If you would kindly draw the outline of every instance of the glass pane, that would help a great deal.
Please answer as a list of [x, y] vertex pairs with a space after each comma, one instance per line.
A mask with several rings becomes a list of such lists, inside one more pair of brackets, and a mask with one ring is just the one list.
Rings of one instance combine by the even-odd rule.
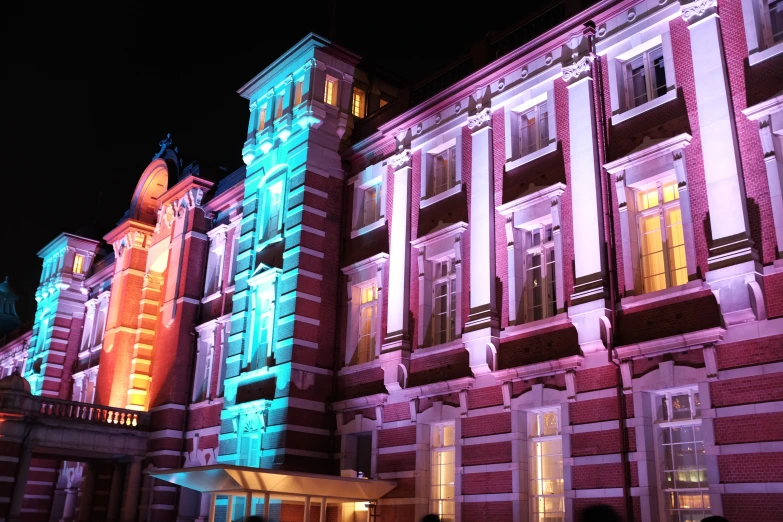
[[[433, 426], [431, 430], [432, 446], [433, 448], [437, 448], [442, 446], [441, 428], [440, 426]], [[437, 454], [433, 454], [433, 463], [436, 463], [436, 458]]]
[[651, 89], [654, 98], [661, 96], [667, 92], [665, 70], [663, 53], [661, 46], [649, 51], [649, 62], [651, 69], [652, 67], [651, 78], [652, 82]]
[[666, 288], [665, 267], [663, 252], [662, 234], [660, 228], [660, 219], [656, 216], [649, 216], [640, 218], [640, 227], [641, 243], [640, 241], [645, 292], [649, 292], [659, 290]]
[[681, 211], [678, 207], [667, 210], [666, 214], [667, 232], [669, 251], [669, 263], [672, 286], [678, 286], [687, 283], [688, 278], [683, 228], [682, 225]]
[[627, 66], [626, 79], [626, 83], [629, 96], [629, 108], [633, 108], [645, 103], [648, 101], [647, 94], [647, 86], [646, 73], [644, 63], [644, 56], [640, 56], [630, 62]]
[[678, 186], [677, 182], [672, 182], [663, 185], [663, 199], [664, 203], [672, 201], [679, 198], [679, 193]]
[[[673, 420], [691, 419], [691, 411], [690, 396], [689, 392], [684, 394], [674, 395], [672, 397], [672, 416]], [[692, 428], [688, 428], [690, 435], [692, 437]]]
[[769, 5], [771, 34], [773, 42], [776, 43], [783, 41], [783, 0], [770, 0], [768, 4]]
[[450, 425], [443, 425], [443, 446], [454, 446], [454, 426]]
[[657, 187], [656, 187], [643, 191], [638, 192], [638, 210], [640, 211], [645, 210], [658, 205], [659, 204], [658, 191]]

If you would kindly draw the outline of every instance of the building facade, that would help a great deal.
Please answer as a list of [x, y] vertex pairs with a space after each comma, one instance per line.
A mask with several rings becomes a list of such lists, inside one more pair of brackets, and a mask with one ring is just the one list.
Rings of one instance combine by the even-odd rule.
[[[494, 59], [469, 57], [425, 83], [405, 88], [362, 69], [359, 56], [310, 34], [241, 89], [250, 109], [243, 168], [215, 182], [180, 161], [168, 140], [143, 172], [125, 217], [100, 241], [63, 233], [39, 252], [43, 265], [34, 329], [1, 348], [0, 509], [6, 520], [206, 521], [264, 512], [276, 520], [409, 521], [435, 511], [446, 521], [576, 521], [583, 508], [608, 503], [627, 521], [695, 521], [719, 513], [733, 522], [772, 520], [783, 510], [783, 102], [783, 3], [774, 0], [604, 1], [585, 6], [556, 2], [517, 29], [487, 43]], [[223, 465], [393, 481], [396, 487], [368, 505], [307, 498], [202, 494], [151, 476], [150, 472]]]

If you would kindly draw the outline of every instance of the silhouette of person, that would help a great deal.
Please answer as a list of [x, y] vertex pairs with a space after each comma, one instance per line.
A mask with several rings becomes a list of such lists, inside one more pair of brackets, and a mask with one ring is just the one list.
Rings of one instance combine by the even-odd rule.
[[422, 518], [421, 522], [440, 522], [440, 519], [438, 515], [434, 514], [427, 514]]
[[584, 509], [581, 513], [581, 522], [620, 522], [620, 518], [613, 508], [605, 504], [598, 504]]
[[727, 522], [729, 521], [725, 518], [721, 516], [715, 515], [704, 518], [701, 522]]

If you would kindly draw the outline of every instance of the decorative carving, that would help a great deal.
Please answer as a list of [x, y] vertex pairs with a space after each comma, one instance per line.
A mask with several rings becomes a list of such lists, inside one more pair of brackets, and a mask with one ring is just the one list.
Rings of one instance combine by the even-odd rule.
[[701, 17], [706, 11], [712, 8], [717, 8], [717, 0], [695, 0], [695, 1], [682, 6], [682, 16], [684, 20], [688, 21], [692, 18], [696, 17], [697, 18]]
[[[163, 157], [164, 153], [167, 149], [171, 148], [172, 142], [170, 133], [167, 133], [167, 137], [159, 142], [160, 149], [158, 153], [157, 153], [152, 157], [152, 161]], [[176, 147], [173, 149], [175, 153], [178, 153], [178, 149]]]
[[774, 143], [772, 133], [772, 127], [770, 119], [770, 115], [759, 120], [759, 130], [765, 159], [774, 158], [775, 156]]
[[563, 79], [567, 82], [590, 72], [591, 70], [591, 65], [594, 59], [593, 55], [589, 54], [584, 56], [572, 64], [564, 67], [563, 70]]
[[407, 165], [412, 157], [412, 152], [410, 149], [406, 149], [398, 154], [394, 155], [389, 158], [389, 164], [395, 171]]
[[576, 393], [575, 374], [575, 370], [569, 370], [565, 372], [565, 377], [567, 392], [567, 398], [568, 402], [576, 402]]
[[492, 111], [488, 108], [484, 108], [484, 109], [472, 116], [468, 116], [468, 128], [471, 129], [478, 128], [491, 121]]

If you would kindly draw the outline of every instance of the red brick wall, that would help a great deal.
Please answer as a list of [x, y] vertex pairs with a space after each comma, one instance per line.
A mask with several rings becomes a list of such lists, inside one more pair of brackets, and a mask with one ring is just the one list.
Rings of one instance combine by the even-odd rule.
[[416, 443], [416, 426], [414, 425], [405, 427], [384, 429], [378, 432], [378, 448], [382, 448], [407, 445], [411, 445]]
[[465, 495], [480, 494], [487, 494], [510, 493], [512, 489], [512, 478], [511, 471], [495, 471], [497, 472], [478, 473], [462, 474], [462, 493]]
[[572, 425], [598, 422], [618, 419], [617, 402], [617, 397], [606, 398], [577, 402], [569, 411], [570, 421]]
[[466, 522], [472, 521], [512, 522], [513, 518], [513, 504], [510, 502], [466, 502], [462, 504], [462, 520]]
[[783, 400], [783, 374], [778, 373], [716, 382], [710, 382], [711, 396], [713, 407], [719, 407], [772, 401]]
[[503, 442], [474, 445], [462, 445], [462, 466], [469, 466], [482, 465], [511, 462], [512, 456], [512, 452], [511, 441]]
[[511, 430], [511, 413], [500, 413], [498, 414], [486, 415], [463, 419], [462, 424], [462, 437], [467, 438], [497, 434], [504, 433], [509, 433]]
[[502, 390], [500, 386], [495, 386], [468, 391], [468, 409], [476, 409], [499, 405], [503, 404]]
[[721, 370], [769, 363], [783, 360], [783, 350], [779, 350], [783, 343], [783, 335], [769, 337], [727, 344], [721, 344], [716, 347], [716, 351], [718, 367]]
[[377, 473], [385, 473], [407, 471], [413, 471], [415, 468], [415, 463], [416, 455], [414, 451], [409, 452], [395, 453], [378, 455], [377, 460]]
[[713, 422], [715, 440], [717, 444], [732, 444], [783, 440], [783, 413], [774, 413], [729, 417], [723, 417], [715, 418]]
[[612, 488], [619, 488], [624, 486], [624, 475], [622, 463], [613, 463], [611, 464], [572, 466], [572, 486], [574, 490], [583, 489]]
[[753, 522], [772, 521], [780, 519], [780, 514], [783, 513], [783, 494], [724, 494], [722, 497], [724, 516], [732, 522]]
[[721, 483], [771, 482], [783, 482], [783, 453], [765, 453], [761, 454], [718, 455], [718, 466]]

